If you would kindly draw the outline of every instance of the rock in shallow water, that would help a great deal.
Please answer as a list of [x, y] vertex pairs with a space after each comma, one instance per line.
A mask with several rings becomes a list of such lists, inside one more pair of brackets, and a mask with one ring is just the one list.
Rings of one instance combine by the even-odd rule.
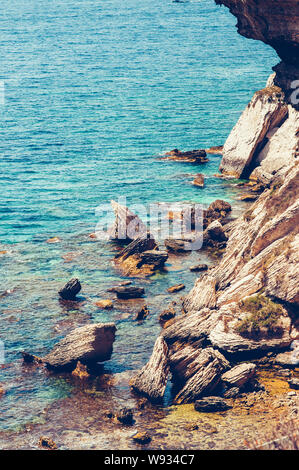
[[95, 362], [102, 362], [110, 359], [112, 353], [115, 336], [116, 328], [114, 323], [97, 323], [77, 328], [70, 333], [58, 343], [50, 353], [43, 358], [43, 360], [49, 369], [58, 370], [73, 370], [76, 366], [78, 360], [84, 364]]
[[254, 377], [256, 370], [256, 365], [252, 363], [244, 363], [236, 366], [231, 369], [227, 372], [223, 374], [221, 378], [223, 382], [230, 385], [232, 387], [236, 387], [240, 388], [246, 384], [250, 379]]
[[58, 292], [61, 298], [65, 300], [76, 300], [76, 295], [80, 292], [81, 288], [81, 285], [79, 280], [74, 278], [67, 282], [67, 284]]
[[123, 299], [139, 298], [143, 296], [145, 292], [143, 288], [131, 286], [123, 286], [119, 287], [116, 287], [114, 290], [118, 298]]
[[214, 412], [225, 411], [231, 408], [232, 408], [232, 406], [228, 404], [225, 400], [219, 397], [208, 397], [196, 401], [194, 405], [195, 410], [201, 412]]

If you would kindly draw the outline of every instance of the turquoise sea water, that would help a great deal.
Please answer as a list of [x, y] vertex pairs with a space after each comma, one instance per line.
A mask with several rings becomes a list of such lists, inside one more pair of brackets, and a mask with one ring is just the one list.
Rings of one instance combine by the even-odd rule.
[[[217, 7], [212, 0], [178, 3], [167, 0], [71, 0], [2, 0], [0, 7], [0, 41], [1, 47], [0, 80], [4, 85], [4, 97], [0, 96], [0, 250], [7, 252], [0, 256], [1, 291], [12, 289], [11, 293], [0, 298], [0, 338], [5, 343], [6, 362], [0, 373], [0, 381], [5, 385], [6, 393], [1, 400], [0, 428], [16, 427], [31, 419], [50, 401], [63, 396], [72, 389], [66, 380], [22, 369], [20, 351], [25, 350], [42, 354], [71, 328], [92, 321], [117, 321], [118, 333], [113, 356], [106, 369], [115, 372], [137, 368], [146, 362], [158, 331], [157, 312], [170, 300], [164, 292], [167, 287], [183, 279], [189, 289], [197, 277], [175, 260], [170, 260], [168, 273], [160, 274], [145, 282], [147, 302], [154, 305], [151, 317], [141, 325], [132, 322], [133, 306], [118, 305], [111, 313], [100, 311], [94, 306], [94, 300], [107, 296], [106, 289], [121, 278], [111, 264], [114, 246], [90, 241], [87, 235], [94, 230], [97, 219], [95, 213], [96, 206], [125, 195], [129, 204], [169, 201], [190, 201], [208, 204], [218, 197], [233, 202], [237, 192], [231, 185], [213, 176], [220, 162], [220, 156], [210, 156], [210, 162], [202, 167], [160, 161], [155, 157], [175, 147], [184, 150], [222, 144], [255, 90], [263, 87], [277, 58], [272, 50], [263, 44], [240, 37], [234, 27], [236, 21], [225, 8]], [[83, 284], [81, 304], [71, 308], [59, 303], [56, 292], [69, 278], [78, 276]], [[206, 174], [206, 185], [203, 190], [192, 186], [190, 174], [199, 172]], [[61, 238], [61, 243], [50, 245], [44, 242], [55, 235]], [[73, 261], [67, 262], [61, 256], [73, 252]]]

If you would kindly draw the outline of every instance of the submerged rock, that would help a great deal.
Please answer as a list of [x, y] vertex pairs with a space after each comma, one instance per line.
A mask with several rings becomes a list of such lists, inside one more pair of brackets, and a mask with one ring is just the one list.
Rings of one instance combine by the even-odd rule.
[[119, 299], [128, 299], [144, 297], [145, 292], [144, 288], [140, 287], [128, 286], [122, 286], [114, 289], [114, 291]]
[[194, 185], [200, 187], [204, 187], [204, 175], [202, 174], [197, 174], [192, 183]]
[[76, 368], [72, 371], [72, 375], [75, 377], [78, 377], [81, 381], [90, 377], [90, 375], [88, 371], [87, 366], [78, 361], [77, 364]]
[[197, 264], [199, 265], [190, 266], [190, 268], [189, 268], [191, 272], [202, 272], [208, 270], [208, 265], [204, 264]]
[[134, 417], [133, 410], [128, 408], [124, 408], [120, 410], [119, 411], [116, 415], [117, 420], [121, 423], [127, 425], [131, 426], [134, 422]]
[[142, 321], [143, 320], [148, 316], [150, 312], [149, 311], [149, 307], [148, 309], [147, 305], [144, 305], [137, 313], [134, 319], [134, 320], [138, 321]]
[[113, 307], [113, 302], [109, 299], [103, 299], [96, 302], [95, 303], [96, 306], [103, 309], [112, 309]]
[[115, 260], [116, 265], [122, 270], [125, 275], [132, 276], [139, 276], [143, 277], [152, 275], [155, 271], [163, 268], [168, 256], [167, 252], [163, 251], [160, 251], [154, 239], [149, 235], [146, 237], [139, 237], [134, 240], [118, 254], [116, 255]]
[[166, 153], [164, 159], [177, 161], [182, 162], [187, 162], [199, 164], [205, 163], [209, 161], [207, 157], [207, 152], [203, 149], [183, 152], [177, 149], [170, 150], [172, 151]]
[[194, 405], [194, 409], [197, 411], [202, 412], [218, 412], [225, 411], [231, 408], [232, 408], [232, 406], [228, 404], [225, 400], [219, 397], [214, 397], [209, 397], [203, 398], [201, 399], [196, 401]]
[[78, 293], [79, 293], [81, 289], [81, 285], [79, 280], [74, 278], [67, 282], [67, 283], [59, 292], [60, 297], [64, 299], [65, 300], [76, 300], [76, 297]]
[[142, 445], [147, 444], [151, 441], [151, 439], [150, 435], [146, 432], [137, 432], [132, 438], [135, 442]]
[[171, 293], [175, 293], [180, 291], [184, 289], [185, 289], [185, 285], [183, 284], [180, 284], [172, 286], [167, 289], [167, 292]]
[[92, 324], [77, 328], [70, 333], [57, 344], [52, 351], [43, 358], [44, 362], [49, 369], [58, 370], [73, 370], [79, 360], [83, 364], [102, 362], [110, 359], [112, 353], [115, 336], [116, 328], [114, 323], [99, 324]]

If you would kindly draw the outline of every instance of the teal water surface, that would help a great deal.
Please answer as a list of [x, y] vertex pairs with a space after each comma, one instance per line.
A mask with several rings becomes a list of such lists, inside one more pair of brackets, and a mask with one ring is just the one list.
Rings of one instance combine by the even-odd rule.
[[[183, 280], [190, 289], [196, 277], [175, 261], [169, 263], [169, 271], [144, 282], [148, 303], [153, 303], [153, 314], [140, 326], [133, 323], [129, 313], [136, 307], [118, 305], [111, 313], [99, 311], [93, 301], [107, 295], [106, 289], [122, 278], [111, 265], [114, 247], [108, 244], [93, 242], [87, 236], [96, 226], [95, 207], [125, 195], [128, 204], [157, 202], [190, 201], [207, 204], [218, 198], [234, 202], [237, 192], [232, 185], [213, 176], [217, 171], [221, 157], [211, 155], [209, 164], [199, 167], [173, 162], [161, 162], [156, 157], [175, 147], [184, 150], [222, 144], [255, 90], [263, 87], [277, 59], [272, 50], [263, 44], [240, 37], [235, 30], [235, 20], [225, 8], [216, 7], [213, 0], [194, 1], [179, 3], [168, 0], [14, 0], [2, 0], [0, 7], [0, 38], [1, 50], [0, 79], [4, 84], [5, 96], [0, 98], [0, 185], [0, 261], [1, 292], [10, 289], [11, 293], [0, 298], [0, 337], [5, 346], [6, 362], [0, 371], [0, 380], [7, 390], [1, 401], [0, 429], [17, 427], [32, 419], [49, 402], [70, 393], [72, 386], [65, 380], [22, 368], [19, 351], [25, 350], [42, 354], [70, 329], [90, 321], [116, 321], [118, 330], [113, 357], [106, 367], [111, 373], [137, 368], [146, 362], [159, 328], [157, 321], [158, 306], [162, 308], [170, 300], [165, 293], [166, 287]], [[81, 302], [77, 306], [67, 307], [58, 302], [57, 291], [70, 277], [79, 277], [83, 285]], [[190, 185], [193, 173], [205, 173], [206, 183], [204, 190]], [[61, 243], [47, 244], [46, 239], [59, 236]], [[68, 263], [62, 256], [71, 252], [72, 261]]]

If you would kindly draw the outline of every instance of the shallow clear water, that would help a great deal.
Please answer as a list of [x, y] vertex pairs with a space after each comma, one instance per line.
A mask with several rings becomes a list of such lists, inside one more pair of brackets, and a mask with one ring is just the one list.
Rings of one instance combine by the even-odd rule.
[[[185, 268], [199, 258], [197, 253], [180, 260], [169, 260], [169, 273], [159, 274], [145, 282], [147, 301], [152, 308], [151, 317], [141, 325], [132, 322], [132, 315], [139, 305], [119, 305], [110, 313], [99, 311], [94, 304], [95, 299], [106, 296], [106, 289], [121, 278], [111, 265], [114, 246], [91, 242], [87, 235], [94, 230], [97, 220], [95, 207], [126, 195], [128, 205], [161, 201], [192, 201], [207, 204], [218, 198], [234, 202], [238, 189], [212, 175], [218, 170], [220, 156], [210, 156], [210, 162], [202, 167], [157, 160], [157, 156], [175, 147], [184, 150], [222, 144], [255, 90], [263, 87], [277, 59], [272, 50], [263, 44], [240, 37], [235, 30], [235, 20], [226, 9], [217, 7], [212, 0], [173, 3], [169, 0], [107, 0], [103, 1], [55, 0], [2, 0], [0, 7], [0, 37], [1, 49], [0, 80], [4, 80], [5, 104], [0, 106], [1, 133], [0, 138], [0, 250], [8, 251], [0, 256], [1, 290], [14, 289], [12, 293], [0, 299], [0, 336], [6, 347], [6, 363], [0, 372], [0, 381], [5, 384], [6, 393], [1, 400], [0, 428], [16, 427], [31, 419], [49, 402], [67, 394], [71, 388], [64, 380], [25, 370], [20, 364], [20, 351], [25, 350], [42, 354], [71, 328], [89, 321], [117, 321], [118, 335], [112, 359], [105, 367], [108, 371], [117, 372], [140, 367], [147, 359], [158, 331], [157, 314], [171, 300], [165, 291], [168, 286], [183, 280], [189, 289], [197, 277]], [[79, 277], [83, 285], [82, 302], [71, 310], [57, 301], [57, 289], [71, 277]], [[191, 175], [200, 171], [206, 175], [206, 187], [201, 189], [191, 186]], [[44, 242], [52, 236], [60, 236], [61, 243], [50, 245]], [[61, 257], [69, 252], [75, 252], [74, 260], [68, 263]]]

